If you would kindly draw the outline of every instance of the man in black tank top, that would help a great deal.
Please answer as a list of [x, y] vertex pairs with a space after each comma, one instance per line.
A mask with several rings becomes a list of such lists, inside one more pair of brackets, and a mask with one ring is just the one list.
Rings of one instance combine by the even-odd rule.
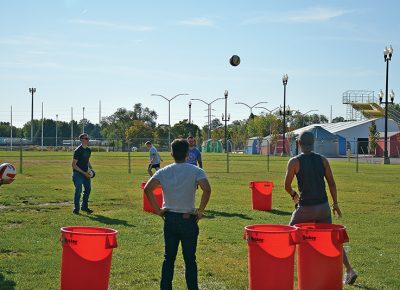
[[[328, 160], [323, 156], [313, 152], [314, 140], [314, 136], [312, 132], [306, 131], [300, 134], [299, 139], [299, 143], [302, 153], [290, 159], [288, 163], [285, 180], [285, 190], [289, 193], [293, 200], [296, 208], [291, 217], [290, 225], [309, 222], [324, 223], [332, 223], [331, 214], [327, 194], [325, 187], [325, 178], [327, 182], [332, 200], [332, 213], [341, 217], [341, 211], [338, 204], [337, 197], [337, 191], [334, 179]], [[357, 278], [357, 274], [352, 268], [346, 254], [343, 250], [343, 263], [346, 269], [345, 280], [345, 284], [353, 284]], [[299, 195], [293, 190], [291, 185], [295, 175], [296, 177], [299, 191]]]

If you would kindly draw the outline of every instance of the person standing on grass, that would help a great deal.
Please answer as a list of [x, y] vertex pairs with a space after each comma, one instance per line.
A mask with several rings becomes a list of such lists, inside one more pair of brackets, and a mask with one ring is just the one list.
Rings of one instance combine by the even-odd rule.
[[201, 154], [200, 150], [196, 147], [196, 141], [194, 137], [192, 136], [186, 137], [189, 144], [189, 148], [188, 157], [186, 160], [186, 162], [195, 166], [197, 166], [197, 165], [201, 168], [203, 168]]
[[[156, 214], [162, 217], [164, 221], [164, 260], [162, 266], [162, 273], [160, 285], [161, 290], [171, 290], [174, 272], [174, 265], [178, 249], [179, 243], [181, 243], [183, 256], [185, 264], [185, 277], [188, 290], [197, 290], [198, 286], [196, 252], [199, 231], [198, 222], [203, 216], [204, 211], [208, 203], [211, 193], [211, 188], [205, 173], [203, 169], [186, 163], [186, 159], [189, 151], [189, 143], [183, 139], [175, 139], [171, 145], [171, 154], [175, 162], [157, 171], [150, 179], [145, 186], [144, 190], [147, 197], [154, 209]], [[154, 196], [153, 191], [160, 183], [163, 190], [163, 205], [161, 209], [159, 207]], [[200, 186], [203, 192], [199, 208], [195, 209], [195, 194], [197, 185]]]
[[[92, 167], [89, 160], [91, 155], [91, 150], [88, 146], [89, 142], [89, 138], [88, 134], [84, 133], [79, 135], [79, 139], [81, 143], [74, 151], [73, 159], [72, 163], [73, 173], [72, 177], [75, 188], [74, 201], [74, 207], [73, 214], [79, 214], [79, 209], [88, 213], [94, 212], [88, 207], [88, 203], [91, 190], [91, 177], [88, 171], [93, 168]], [[82, 186], [84, 187], [84, 191], [81, 208], [80, 205], [80, 201], [82, 190]]]
[[[287, 166], [285, 181], [285, 189], [291, 196], [295, 204], [296, 208], [291, 217], [290, 225], [301, 223], [313, 222], [318, 223], [332, 223], [331, 211], [329, 206], [327, 194], [325, 187], [325, 178], [328, 184], [332, 201], [332, 212], [341, 218], [342, 214], [338, 204], [336, 184], [328, 161], [325, 157], [313, 152], [314, 140], [313, 132], [307, 131], [301, 133], [298, 140], [302, 153], [290, 159]], [[354, 284], [358, 276], [350, 264], [345, 251], [343, 251], [343, 263], [346, 269], [344, 284]], [[300, 194], [293, 190], [291, 185], [295, 175], [296, 177]]]
[[150, 159], [150, 161], [147, 170], [150, 176], [154, 175], [153, 174], [152, 169], [154, 168], [156, 171], [160, 169], [160, 163], [161, 159], [159, 154], [157, 150], [152, 144], [149, 140], [145, 144], [148, 149], [149, 149]]

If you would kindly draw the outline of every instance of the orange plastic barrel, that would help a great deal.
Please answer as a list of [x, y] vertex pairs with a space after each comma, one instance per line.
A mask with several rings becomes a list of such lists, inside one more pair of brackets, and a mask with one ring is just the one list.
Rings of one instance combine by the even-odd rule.
[[[163, 202], [163, 196], [162, 187], [160, 186], [158, 186], [153, 192], [154, 195], [158, 205], [161, 209]], [[143, 192], [143, 210], [147, 212], [154, 212], [155, 210], [150, 203], [144, 191]], [[141, 189], [145, 189], [144, 188], [147, 182], [145, 181], [141, 183]]]
[[274, 186], [273, 182], [265, 181], [253, 181], [251, 182], [250, 183], [250, 187], [252, 191], [252, 208], [255, 210], [260, 210], [267, 211], [272, 209], [272, 191]]
[[278, 225], [258, 224], [245, 227], [245, 237], [248, 243], [248, 264], [249, 290], [293, 290], [294, 280], [294, 259], [296, 232], [297, 230], [294, 226]]
[[303, 223], [294, 225], [298, 230], [297, 260], [298, 282], [298, 290], [337, 290], [342, 289], [342, 282], [343, 268], [342, 264], [343, 254], [343, 243], [350, 241], [345, 229], [344, 225], [311, 223]]
[[75, 226], [61, 228], [61, 232], [60, 239], [62, 243], [61, 287], [61, 290], [86, 290], [88, 289], [107, 290], [108, 286], [113, 248], [117, 248], [117, 241], [116, 239], [117, 231], [113, 229], [96, 227]]

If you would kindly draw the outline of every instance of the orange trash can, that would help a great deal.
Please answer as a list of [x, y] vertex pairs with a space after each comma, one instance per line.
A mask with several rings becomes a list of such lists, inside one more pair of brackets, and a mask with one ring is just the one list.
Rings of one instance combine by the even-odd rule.
[[116, 239], [117, 231], [113, 229], [96, 227], [79, 226], [61, 227], [61, 232], [60, 239], [62, 243], [61, 285], [61, 290], [85, 290], [90, 289], [103, 290], [107, 290], [108, 286], [113, 248], [117, 248], [117, 241]]
[[294, 256], [296, 244], [296, 228], [292, 226], [268, 224], [258, 224], [245, 227], [245, 238], [248, 243], [248, 264], [249, 290], [293, 290], [294, 284]]
[[342, 289], [342, 283], [343, 267], [342, 263], [343, 255], [343, 243], [349, 241], [345, 226], [333, 224], [307, 223], [295, 224], [295, 226], [298, 230], [297, 261], [298, 285], [298, 290], [337, 290]]
[[273, 182], [265, 181], [253, 181], [251, 182], [250, 183], [250, 187], [252, 191], [252, 207], [254, 210], [258, 210], [267, 211], [272, 209], [272, 191], [274, 186]]
[[[160, 184], [153, 192], [153, 193], [157, 202], [157, 203], [161, 209], [163, 202], [163, 194], [161, 185]], [[144, 191], [143, 192], [143, 210], [147, 212], [155, 212], [155, 210], [150, 203]], [[144, 188], [147, 182], [145, 181], [141, 183], [141, 189], [145, 189]]]

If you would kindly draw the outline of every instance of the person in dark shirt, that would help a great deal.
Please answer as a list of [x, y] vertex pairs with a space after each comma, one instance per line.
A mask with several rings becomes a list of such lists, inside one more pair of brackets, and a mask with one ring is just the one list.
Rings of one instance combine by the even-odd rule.
[[[79, 209], [88, 213], [94, 212], [88, 207], [88, 203], [89, 197], [91, 190], [91, 176], [88, 169], [92, 169], [92, 167], [89, 160], [91, 155], [91, 150], [88, 146], [89, 142], [89, 137], [86, 133], [82, 133], [79, 137], [81, 145], [76, 148], [74, 152], [72, 164], [73, 172], [72, 178], [75, 186], [74, 203], [74, 207], [73, 214], [79, 214]], [[82, 184], [84, 188], [84, 191], [81, 208], [80, 205], [80, 201], [82, 190]]]
[[[343, 216], [338, 204], [336, 184], [328, 160], [323, 156], [313, 152], [314, 140], [314, 136], [312, 132], [308, 131], [303, 131], [299, 137], [299, 143], [302, 153], [290, 159], [287, 166], [285, 181], [285, 190], [289, 193], [293, 200], [296, 208], [291, 217], [290, 225], [301, 223], [313, 222], [318, 223], [332, 223], [331, 212], [328, 201], [328, 197], [325, 188], [325, 178], [328, 184], [330, 193], [332, 200], [332, 211], [334, 215]], [[344, 284], [353, 284], [357, 278], [358, 274], [353, 269], [349, 262], [348, 257], [343, 250], [343, 263], [346, 269]], [[300, 195], [292, 189], [291, 183], [296, 175]]]

